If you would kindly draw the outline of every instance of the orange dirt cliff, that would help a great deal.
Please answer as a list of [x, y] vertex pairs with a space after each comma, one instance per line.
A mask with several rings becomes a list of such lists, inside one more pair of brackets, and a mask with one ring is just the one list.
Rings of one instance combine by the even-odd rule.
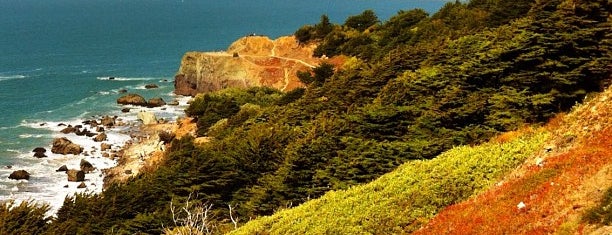
[[188, 52], [183, 56], [179, 70], [175, 78], [175, 94], [194, 96], [199, 93], [214, 91], [230, 87], [238, 87], [269, 86], [283, 91], [287, 91], [303, 86], [295, 74], [299, 71], [304, 71], [318, 65], [322, 59], [311, 57], [316, 45], [300, 45], [294, 36], [281, 37], [275, 40], [262, 36], [248, 36], [239, 39], [230, 46], [227, 51], [217, 52]]

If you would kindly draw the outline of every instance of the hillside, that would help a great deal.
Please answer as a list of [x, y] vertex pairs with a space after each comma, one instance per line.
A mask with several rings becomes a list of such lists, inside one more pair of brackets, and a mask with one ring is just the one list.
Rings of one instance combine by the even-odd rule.
[[[332, 24], [324, 14], [318, 24], [301, 26], [287, 45], [313, 45], [312, 59], [321, 62], [294, 74], [302, 86], [289, 91], [263, 86], [242, 86], [210, 92], [197, 93], [222, 88], [233, 82], [219, 82], [212, 86], [208, 74], [240, 74], [245, 65], [255, 58], [276, 61], [299, 54], [281, 53], [281, 46], [261, 37], [247, 37], [230, 46], [229, 51], [212, 55], [197, 54], [183, 60], [182, 71], [192, 77], [187, 81], [209, 81], [201, 84], [188, 82], [186, 87], [196, 94], [185, 113], [196, 125], [193, 134], [174, 139], [157, 165], [123, 183], [111, 184], [101, 195], [78, 195], [68, 198], [51, 223], [45, 223], [49, 234], [155, 234], [185, 231], [219, 234], [238, 229], [236, 233], [359, 233], [387, 234], [421, 232], [446, 226], [436, 215], [457, 216], [448, 206], [490, 195], [489, 190], [527, 183], [523, 192], [508, 191], [507, 198], [491, 197], [491, 208], [511, 207], [508, 213], [519, 213], [516, 208], [522, 201], [528, 211], [538, 211], [535, 200], [548, 198], [549, 192], [566, 194], [561, 183], [586, 181], [577, 174], [594, 175], [607, 160], [595, 156], [605, 156], [607, 119], [597, 120], [606, 106], [595, 99], [585, 107], [595, 107], [592, 114], [579, 113], [580, 107], [564, 117], [558, 116], [610, 86], [612, 79], [612, 4], [606, 0], [473, 0], [449, 2], [432, 16], [420, 9], [404, 10], [382, 23], [371, 10], [347, 18], [343, 24]], [[520, 215], [508, 222], [529, 232]], [[548, 218], [542, 221], [567, 221], [553, 210], [568, 208], [551, 206], [551, 215], [559, 215], [559, 219]], [[576, 211], [591, 207], [594, 201], [576, 204]], [[571, 232], [583, 227], [569, 223], [562, 226]], [[571, 156], [585, 169], [573, 169]], [[288, 84], [284, 82], [253, 82], [261, 85]], [[555, 184], [536, 193], [540, 185], [549, 185], [552, 178]], [[270, 71], [295, 70], [278, 66]], [[593, 222], [600, 213], [595, 206]], [[238, 75], [237, 84], [246, 83]], [[333, 59], [320, 59], [324, 55]]]
[[[586, 210], [597, 205], [606, 190], [612, 186], [612, 157], [610, 152], [612, 127], [612, 87], [585, 104], [577, 107], [567, 115], [560, 115], [542, 128], [536, 129], [527, 128], [517, 132], [506, 133], [483, 145], [472, 147], [457, 147], [442, 154], [433, 160], [410, 162], [370, 183], [345, 190], [330, 192], [318, 199], [312, 200], [298, 207], [282, 211], [250, 222], [230, 234], [394, 234], [415, 232], [415, 234], [511, 234], [587, 233], [596, 228], [582, 221]], [[521, 201], [525, 204], [526, 208], [516, 208]]]

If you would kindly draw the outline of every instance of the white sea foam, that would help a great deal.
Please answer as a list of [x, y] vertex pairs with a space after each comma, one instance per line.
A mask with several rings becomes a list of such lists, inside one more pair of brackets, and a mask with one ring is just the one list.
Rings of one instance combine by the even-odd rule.
[[[52, 131], [52, 135], [45, 135], [40, 137], [66, 137], [74, 143], [82, 146], [87, 155], [83, 154], [77, 156], [73, 155], [63, 155], [51, 153], [52, 142], [45, 146], [47, 158], [34, 158], [31, 150], [12, 150], [18, 155], [11, 164], [11, 169], [0, 165], [0, 201], [8, 200], [25, 201], [34, 199], [38, 202], [48, 203], [51, 207], [50, 215], [54, 214], [61, 206], [66, 196], [79, 192], [99, 193], [102, 191], [104, 175], [101, 170], [115, 166], [118, 162], [103, 157], [100, 148], [101, 143], [93, 141], [93, 137], [79, 136], [73, 133], [69, 134], [63, 134], [59, 131], [64, 129], [66, 125], [81, 125], [95, 133], [95, 129], [83, 124], [83, 120], [93, 120], [86, 112], [79, 116], [68, 120], [60, 121], [23, 120], [19, 126], [36, 129], [43, 129]], [[180, 96], [171, 96], [179, 102], [179, 106], [166, 106], [155, 108], [150, 108], [126, 105], [132, 110], [128, 113], [115, 112], [107, 114], [118, 116], [117, 120], [127, 124], [125, 125], [106, 129], [107, 139], [104, 143], [112, 144], [112, 150], [118, 150], [131, 140], [129, 128], [137, 128], [132, 125], [139, 123], [135, 115], [141, 111], [153, 112], [159, 118], [170, 120], [183, 114], [187, 101], [191, 98]], [[86, 189], [78, 189], [79, 182], [68, 182], [66, 173], [54, 171], [64, 164], [70, 169], [79, 169], [81, 159], [88, 160], [96, 169], [93, 173], [86, 174]], [[31, 175], [30, 180], [9, 180], [8, 176], [13, 170], [27, 170]], [[39, 134], [22, 134], [22, 138], [34, 138]], [[94, 118], [100, 120], [100, 116]]]
[[4, 81], [18, 79], [22, 79], [28, 77], [24, 75], [0, 75], [0, 81]]
[[20, 134], [19, 137], [20, 138], [24, 139], [27, 138], [41, 138], [45, 136], [41, 134]]
[[118, 77], [110, 76], [106, 76], [104, 77], [97, 77], [98, 80], [118, 81], [142, 81], [157, 80], [161, 80], [165, 78], [153, 77]]

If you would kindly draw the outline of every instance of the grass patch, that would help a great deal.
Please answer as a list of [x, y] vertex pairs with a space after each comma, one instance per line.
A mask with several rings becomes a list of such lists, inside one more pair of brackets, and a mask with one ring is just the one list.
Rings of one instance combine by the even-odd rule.
[[419, 160], [404, 164], [394, 171], [368, 184], [353, 187], [346, 190], [330, 192], [318, 199], [310, 201], [298, 207], [281, 211], [271, 216], [263, 217], [248, 223], [231, 234], [394, 234], [414, 231], [424, 224], [444, 207], [461, 201], [489, 187], [508, 171], [516, 167], [536, 151], [541, 149], [544, 142], [548, 137], [548, 133], [537, 133], [501, 143], [490, 143], [474, 147], [467, 146], [454, 148], [431, 160]]

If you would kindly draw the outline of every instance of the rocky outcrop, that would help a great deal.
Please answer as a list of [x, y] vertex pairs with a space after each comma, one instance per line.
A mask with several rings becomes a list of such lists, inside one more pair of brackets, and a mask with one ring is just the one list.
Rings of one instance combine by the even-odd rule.
[[95, 137], [94, 138], [93, 140], [96, 142], [101, 142], [107, 140], [107, 135], [105, 133], [101, 133], [99, 134]]
[[[105, 116], [101, 119], [101, 123], [100, 124], [107, 127], [111, 127], [115, 125], [115, 123], [116, 117]], [[140, 97], [142, 97], [141, 95]], [[143, 99], [144, 101], [144, 98]]]
[[23, 170], [19, 170], [11, 173], [8, 178], [10, 179], [19, 180], [24, 179], [29, 181], [30, 175], [27, 171]]
[[150, 112], [146, 112], [142, 111], [137, 114], [137, 118], [142, 121], [144, 125], [155, 124], [157, 124], [158, 123], [156, 117], [154, 113]]
[[42, 147], [38, 147], [33, 150], [34, 154], [34, 157], [41, 158], [48, 157], [45, 155], [46, 149]]
[[149, 99], [148, 104], [147, 102], [147, 107], [153, 108], [154, 107], [160, 107], [164, 105], [166, 105], [166, 103], [162, 98], [158, 97], [154, 98]]
[[320, 63], [321, 59], [311, 57], [315, 45], [300, 45], [293, 36], [279, 38], [274, 41], [266, 37], [256, 36], [248, 36], [240, 39], [232, 44], [226, 52], [188, 52], [183, 56], [180, 68], [175, 78], [175, 94], [194, 96], [198, 93], [214, 91], [230, 87], [240, 87], [267, 86], [286, 91], [303, 86], [297, 77], [296, 72], [307, 70]]
[[56, 172], [64, 172], [68, 171], [68, 169], [66, 165], [63, 165], [57, 169]]
[[60, 138], [58, 138], [54, 139], [52, 146], [51, 152], [53, 153], [66, 155], [67, 154], [72, 154], [77, 155], [83, 152], [83, 148], [80, 146], [71, 142], [71, 141], [64, 137]]
[[107, 143], [101, 143], [100, 149], [101, 151], [105, 151], [111, 149], [112, 145]]
[[84, 173], [89, 173], [95, 170], [95, 167], [89, 162], [87, 160], [81, 159], [80, 164], [81, 171], [86, 172]]
[[146, 86], [145, 84], [145, 89], [155, 89], [160, 87], [156, 84], [147, 84]]
[[84, 172], [80, 170], [71, 170], [73, 169], [66, 171], [68, 181], [73, 182], [81, 182], [85, 180], [85, 172]]
[[144, 97], [140, 95], [136, 94], [129, 94], [122, 96], [116, 100], [118, 104], [126, 105], [130, 104], [133, 105], [141, 106], [145, 106], [148, 104], [147, 103]]

